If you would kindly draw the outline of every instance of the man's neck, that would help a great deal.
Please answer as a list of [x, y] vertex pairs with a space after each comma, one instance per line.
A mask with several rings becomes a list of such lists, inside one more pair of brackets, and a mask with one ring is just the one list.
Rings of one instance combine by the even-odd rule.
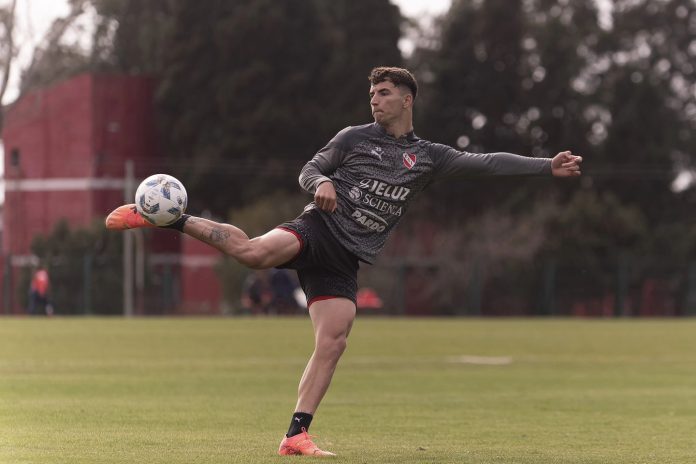
[[397, 139], [402, 137], [413, 130], [412, 120], [406, 121], [393, 123], [389, 125], [384, 125], [382, 126], [387, 133]]

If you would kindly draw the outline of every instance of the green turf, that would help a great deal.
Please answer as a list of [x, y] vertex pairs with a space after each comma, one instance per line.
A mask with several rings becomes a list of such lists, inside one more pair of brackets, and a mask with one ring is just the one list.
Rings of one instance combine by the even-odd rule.
[[[321, 446], [339, 453], [336, 463], [612, 463], [696, 463], [696, 320], [599, 321], [565, 320], [390, 319], [359, 318], [332, 386], [311, 427]], [[298, 380], [311, 349], [311, 326], [306, 318], [268, 319], [0, 319], [0, 463], [280, 463], [301, 460], [275, 456], [276, 447], [289, 422]], [[462, 363], [462, 356], [492, 357], [510, 364], [482, 365]]]

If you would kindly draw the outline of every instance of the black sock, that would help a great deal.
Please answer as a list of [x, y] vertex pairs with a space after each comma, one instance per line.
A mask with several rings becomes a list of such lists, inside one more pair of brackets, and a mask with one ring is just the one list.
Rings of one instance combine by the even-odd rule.
[[287, 437], [291, 437], [302, 433], [304, 427], [304, 431], [308, 431], [310, 425], [313, 418], [313, 415], [306, 413], [298, 412], [294, 412], [289, 429], [286, 435]]
[[165, 228], [177, 230], [181, 232], [183, 232], [183, 228], [186, 221], [191, 217], [189, 216], [191, 215], [183, 214], [178, 220], [171, 224], [166, 226], [162, 226], [162, 228]]

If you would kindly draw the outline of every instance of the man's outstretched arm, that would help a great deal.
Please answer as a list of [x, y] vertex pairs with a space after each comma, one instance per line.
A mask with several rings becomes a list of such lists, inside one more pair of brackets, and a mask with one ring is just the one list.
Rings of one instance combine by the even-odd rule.
[[581, 157], [572, 155], [568, 150], [558, 154], [553, 158], [538, 158], [522, 156], [509, 153], [477, 153], [461, 152], [445, 145], [434, 144], [432, 152], [438, 178], [494, 176], [522, 176], [547, 175], [551, 174], [558, 177], [568, 177], [581, 175], [579, 165], [582, 161]]

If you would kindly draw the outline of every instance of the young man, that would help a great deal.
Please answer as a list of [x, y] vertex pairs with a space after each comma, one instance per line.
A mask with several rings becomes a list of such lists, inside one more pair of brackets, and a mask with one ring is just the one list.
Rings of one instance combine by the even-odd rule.
[[[384, 245], [391, 230], [404, 214], [413, 198], [433, 181], [443, 178], [506, 175], [551, 175], [559, 177], [579, 176], [581, 158], [567, 151], [559, 153], [552, 159], [529, 158], [506, 153], [472, 154], [420, 139], [414, 134], [412, 120], [417, 84], [410, 72], [401, 68], [378, 67], [370, 73], [370, 103], [375, 123], [343, 129], [303, 167], [299, 179], [301, 187], [314, 195], [314, 200], [297, 219], [283, 224], [262, 236], [251, 239], [237, 227], [186, 215], [170, 227], [207, 243], [253, 269], [284, 267], [296, 269], [307, 300], [315, 335], [315, 348], [299, 383], [298, 398], [290, 428], [279, 449], [281, 455], [295, 454], [321, 456], [335, 455], [317, 448], [307, 433], [313, 416], [329, 385], [345, 346], [356, 312], [357, 272], [360, 260], [371, 264]], [[106, 220], [107, 229], [121, 229], [150, 226], [136, 213], [134, 205], [124, 205], [112, 212]]]

